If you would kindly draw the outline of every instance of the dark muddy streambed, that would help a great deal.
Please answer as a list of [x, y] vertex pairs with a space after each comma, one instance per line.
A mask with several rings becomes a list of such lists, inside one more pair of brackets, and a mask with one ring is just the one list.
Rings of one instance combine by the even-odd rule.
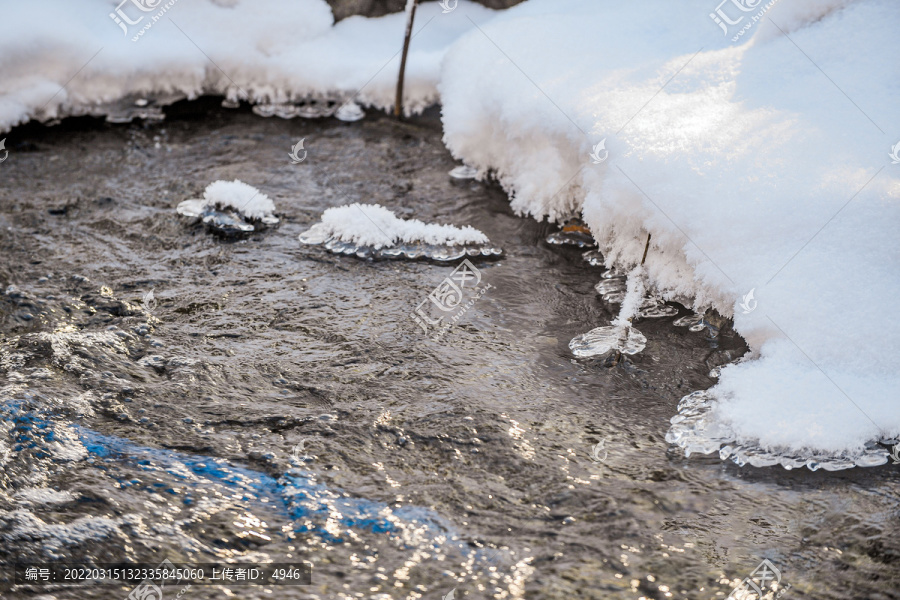
[[[900, 577], [900, 473], [895, 466], [830, 473], [736, 466], [713, 457], [684, 457], [664, 439], [680, 398], [711, 385], [710, 369], [740, 356], [746, 347], [726, 324], [715, 337], [673, 326], [674, 317], [641, 322], [648, 348], [623, 360], [575, 359], [567, 347], [570, 339], [615, 317], [594, 291], [603, 269], [586, 264], [579, 249], [545, 243], [556, 227], [513, 215], [499, 186], [448, 178], [455, 163], [443, 146], [437, 112], [401, 123], [374, 114], [359, 122], [265, 119], [207, 98], [169, 107], [165, 123], [112, 125], [90, 118], [68, 120], [55, 127], [27, 125], [7, 134], [8, 159], [0, 166], [0, 466], [0, 561], [4, 566], [3, 598], [126, 598], [132, 586], [9, 586], [13, 562], [25, 562], [313, 563], [311, 586], [191, 586], [183, 598], [444, 598], [454, 589], [455, 598], [724, 598], [766, 558], [778, 568], [786, 598], [899, 598]], [[380, 203], [403, 217], [478, 227], [505, 251], [501, 259], [471, 259], [490, 288], [438, 342], [426, 336], [409, 315], [458, 264], [337, 256], [297, 241], [325, 209], [352, 202]], [[223, 240], [179, 218], [174, 207], [219, 178], [253, 184], [275, 201], [281, 224], [240, 241]], [[287, 154], [304, 137], [307, 160], [294, 165]]]

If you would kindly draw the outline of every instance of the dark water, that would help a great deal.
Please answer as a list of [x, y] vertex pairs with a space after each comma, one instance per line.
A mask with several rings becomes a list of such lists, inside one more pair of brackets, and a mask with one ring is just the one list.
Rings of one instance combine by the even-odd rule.
[[[741, 355], [744, 343], [725, 327], [716, 340], [672, 326], [673, 317], [639, 324], [649, 343], [642, 354], [617, 362], [573, 359], [567, 342], [614, 317], [593, 289], [602, 271], [583, 262], [579, 251], [545, 244], [552, 227], [512, 215], [505, 194], [493, 185], [451, 181], [446, 174], [455, 164], [441, 143], [440, 123], [435, 114], [401, 124], [376, 115], [358, 123], [264, 120], [246, 110], [226, 111], [209, 99], [170, 107], [166, 123], [111, 126], [88, 118], [54, 127], [26, 126], [7, 134], [10, 156], [0, 167], [0, 373], [0, 560], [42, 562], [312, 562], [311, 587], [191, 587], [183, 598], [442, 598], [455, 588], [455, 598], [723, 598], [766, 557], [780, 570], [786, 598], [900, 598], [900, 477], [895, 466], [832, 473], [743, 468], [711, 458], [684, 458], [663, 440], [680, 397], [713, 384], [709, 369]], [[427, 338], [408, 315], [456, 266], [417, 262], [368, 262], [299, 245], [297, 238], [326, 208], [355, 201], [384, 204], [402, 216], [478, 227], [506, 251], [502, 260], [474, 262], [491, 288], [439, 343]], [[259, 188], [276, 202], [282, 225], [239, 242], [224, 241], [178, 219], [174, 207], [215, 180], [238, 178]], [[126, 598], [130, 586], [79, 588], [5, 588], [3, 598]], [[303, 137], [308, 160], [293, 166], [287, 153]], [[147, 311], [141, 298], [152, 289], [158, 305]], [[602, 462], [590, 459], [596, 443], [603, 442]]]

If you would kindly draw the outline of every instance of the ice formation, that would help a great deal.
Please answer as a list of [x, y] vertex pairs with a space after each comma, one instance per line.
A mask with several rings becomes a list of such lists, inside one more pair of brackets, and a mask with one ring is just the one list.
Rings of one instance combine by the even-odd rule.
[[232, 209], [248, 219], [255, 220], [264, 220], [273, 218], [275, 209], [274, 202], [256, 188], [238, 180], [230, 181], [217, 180], [207, 186], [204, 192], [204, 201], [206, 206], [214, 206], [221, 209]]
[[[741, 466], [748, 464], [758, 467], [780, 465], [787, 469], [806, 467], [814, 471], [820, 469], [832, 471], [859, 466], [867, 467], [887, 464], [889, 458], [888, 443], [896, 440], [880, 440], [867, 442], [861, 450], [833, 452], [800, 447], [791, 449], [789, 443], [772, 450], [765, 449], [754, 443], [744, 444], [733, 441], [738, 437], [727, 421], [716, 414], [719, 403], [709, 391], [698, 391], [686, 396], [679, 402], [678, 414], [671, 419], [672, 426], [666, 437], [667, 441], [679, 445], [688, 457], [693, 453], [718, 453], [722, 460], [730, 460]], [[781, 419], [772, 423], [773, 429], [778, 430], [790, 438], [792, 427], [788, 421]]]
[[347, 122], [354, 122], [362, 119], [366, 116], [364, 110], [356, 103], [351, 101], [340, 106], [335, 112], [334, 116], [339, 120]]
[[469, 226], [458, 227], [451, 225], [430, 224], [414, 219], [400, 219], [389, 209], [376, 205], [353, 204], [327, 209], [323, 214], [320, 221], [299, 236], [301, 243], [312, 245], [322, 245], [335, 254], [352, 254], [361, 257], [394, 258], [427, 258], [444, 261], [454, 260], [467, 256], [498, 256], [503, 252], [498, 248], [494, 248], [485, 234]]
[[[560, 221], [581, 213], [609, 266], [637, 264], [643, 251], [642, 232], [651, 231], [654, 243], [646, 263], [648, 284], [668, 299], [690, 298], [698, 312], [711, 308], [735, 320], [735, 328], [750, 344], [753, 359], [722, 368], [719, 383], [708, 392], [712, 408], [704, 417], [731, 437], [709, 436], [708, 452], [726, 445], [790, 458], [831, 456], [844, 467], [866, 454], [869, 441], [900, 435], [900, 352], [900, 321], [891, 317], [900, 288], [896, 223], [900, 222], [900, 172], [887, 155], [900, 130], [900, 61], [884, 60], [900, 21], [900, 4], [883, 0], [779, 1], [737, 42], [709, 17], [715, 6], [703, 1], [621, 3], [597, 0], [531, 0], [506, 11], [460, 40], [446, 56], [440, 82], [445, 141], [455, 157], [480, 171], [495, 173], [519, 214]], [[735, 306], [754, 287], [759, 308], [746, 314]], [[609, 157], [599, 165], [589, 158], [593, 147], [604, 138]], [[700, 438], [710, 429], [694, 428]], [[687, 439], [680, 430], [677, 445]]]
[[577, 356], [582, 357], [601, 356], [615, 350], [625, 354], [634, 355], [643, 350], [646, 345], [647, 340], [645, 336], [632, 326], [632, 321], [638, 314], [644, 300], [645, 285], [643, 267], [638, 265], [629, 274], [627, 278], [626, 290], [621, 302], [620, 312], [610, 325], [596, 328], [571, 340], [569, 346], [571, 351]]
[[451, 170], [448, 174], [454, 179], [463, 180], [475, 179], [478, 174], [477, 170], [466, 165], [460, 165]]
[[645, 348], [647, 341], [646, 337], [635, 328], [630, 326], [618, 326], [613, 325], [598, 327], [584, 334], [577, 336], [570, 341], [569, 348], [575, 356], [582, 358], [588, 357], [603, 356], [615, 351], [630, 355], [637, 354]]
[[212, 230], [224, 235], [238, 235], [252, 232], [261, 227], [277, 224], [280, 220], [274, 215], [275, 207], [273, 201], [256, 188], [238, 180], [228, 181], [219, 180], [207, 185], [202, 199], [192, 199], [181, 202], [176, 209], [178, 213], [191, 219], [199, 219]]
[[[613, 304], [622, 304], [626, 297], [628, 277], [615, 269], [609, 269], [603, 273], [601, 281], [594, 288], [606, 303]], [[664, 299], [652, 291], [644, 289], [645, 293], [635, 317], [640, 319], [651, 318], [663, 318], [677, 315], [678, 308], [665, 303]]]
[[580, 248], [595, 248], [596, 244], [591, 233], [590, 229], [579, 220], [574, 219], [567, 223], [559, 230], [549, 235], [546, 240], [550, 245], [567, 245], [576, 246]]

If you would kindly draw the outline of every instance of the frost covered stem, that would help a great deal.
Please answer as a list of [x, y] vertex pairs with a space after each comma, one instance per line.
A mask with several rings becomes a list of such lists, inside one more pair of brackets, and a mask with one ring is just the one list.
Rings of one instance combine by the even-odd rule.
[[625, 297], [622, 301], [619, 314], [611, 323], [615, 326], [621, 327], [626, 334], [633, 318], [639, 310], [644, 296], [645, 288], [643, 279], [644, 275], [643, 266], [637, 266], [628, 274], [627, 281], [627, 287]]
[[402, 101], [404, 82], [405, 69], [412, 31], [416, 8], [419, 0], [407, 0], [406, 10], [407, 16], [407, 21], [403, 46], [395, 100], [394, 115], [399, 118], [402, 116]]
[[650, 240], [651, 239], [651, 235], [648, 231], [648, 235], [641, 263], [640, 262], [641, 266], [643, 266], [645, 262], [648, 253]]

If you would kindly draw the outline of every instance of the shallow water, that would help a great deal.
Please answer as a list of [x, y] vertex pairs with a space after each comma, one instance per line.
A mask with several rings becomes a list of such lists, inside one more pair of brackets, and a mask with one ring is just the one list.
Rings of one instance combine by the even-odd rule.
[[[222, 110], [216, 98], [169, 106], [165, 123], [113, 125], [85, 117], [55, 127], [27, 126], [8, 133], [9, 159], [0, 166], [0, 333], [0, 413], [0, 560], [177, 562], [313, 562], [313, 585], [301, 588], [233, 587], [230, 593], [242, 598], [441, 598], [456, 588], [456, 598], [723, 598], [766, 557], [779, 568], [789, 598], [897, 598], [900, 579], [900, 479], [896, 465], [831, 473], [738, 467], [715, 456], [686, 459], [664, 439], [682, 396], [711, 386], [710, 369], [740, 357], [745, 345], [725, 326], [716, 337], [672, 325], [677, 316], [639, 322], [648, 347], [633, 358], [575, 359], [567, 347], [573, 337], [610, 322], [615, 314], [594, 291], [603, 271], [584, 262], [581, 249], [545, 243], [555, 228], [512, 215], [505, 194], [495, 186], [447, 177], [455, 164], [441, 143], [440, 123], [434, 113], [402, 124], [374, 114], [359, 122], [264, 119], [248, 110]], [[476, 226], [505, 251], [499, 260], [472, 259], [490, 288], [437, 343], [409, 316], [456, 265], [397, 260], [371, 261], [337, 255], [297, 241], [326, 208], [357, 201], [383, 204], [404, 218]], [[281, 225], [233, 243], [180, 220], [174, 208], [215, 180], [237, 178], [257, 187], [276, 201]], [[3, 597], [125, 598], [129, 587], [31, 589], [16, 588]], [[193, 586], [184, 598], [228, 598], [226, 588]], [[309, 158], [295, 166], [286, 155], [301, 137]], [[141, 301], [153, 289], [155, 307]]]

